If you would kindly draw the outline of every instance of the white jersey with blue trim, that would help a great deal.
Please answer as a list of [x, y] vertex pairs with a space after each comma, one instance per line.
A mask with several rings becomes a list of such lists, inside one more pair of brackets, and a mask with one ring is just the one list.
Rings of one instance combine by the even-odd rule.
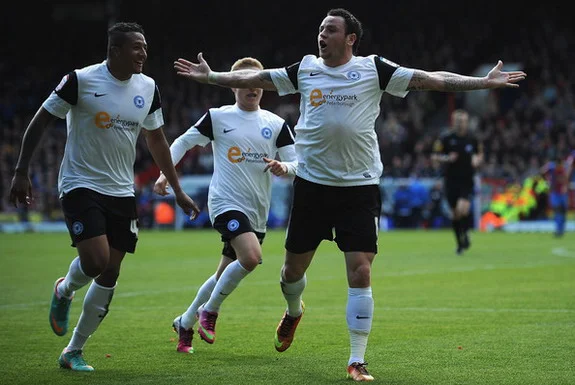
[[270, 70], [272, 80], [280, 95], [300, 93], [300, 116], [295, 128], [295, 144], [298, 160], [297, 175], [311, 182], [333, 186], [352, 186], [378, 184], [383, 170], [377, 136], [375, 130], [375, 121], [380, 112], [380, 101], [384, 92], [404, 98], [408, 93], [407, 88], [414, 70], [400, 66], [384, 58], [374, 55], [365, 57], [353, 56], [349, 62], [337, 67], [327, 67], [322, 59], [312, 55], [306, 55], [301, 61], [287, 67]]
[[214, 159], [214, 172], [209, 186], [208, 199], [208, 210], [212, 224], [218, 215], [231, 210], [236, 210], [245, 213], [256, 232], [265, 232], [271, 202], [272, 174], [264, 171], [267, 164], [262, 158], [274, 159], [278, 152], [282, 161], [289, 162], [296, 162], [293, 133], [284, 119], [266, 110], [244, 111], [235, 104], [216, 108], [212, 108], [191, 127], [174, 141], [170, 148], [174, 164], [179, 163], [186, 151], [197, 145], [204, 146], [211, 142]]
[[105, 195], [120, 197], [134, 196], [134, 165], [136, 157], [136, 142], [142, 127], [148, 130], [155, 130], [164, 125], [159, 92], [153, 79], [143, 74], [133, 74], [129, 80], [122, 81], [115, 78], [109, 71], [105, 62], [75, 70], [64, 76], [61, 82], [44, 102], [42, 106], [53, 115], [66, 120], [67, 128], [67, 139], [63, 158], [60, 168], [58, 186], [60, 196], [76, 188], [88, 188]]

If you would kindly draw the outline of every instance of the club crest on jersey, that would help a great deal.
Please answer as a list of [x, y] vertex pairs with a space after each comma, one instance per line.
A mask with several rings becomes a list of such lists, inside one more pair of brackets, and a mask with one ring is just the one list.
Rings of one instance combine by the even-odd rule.
[[232, 219], [232, 220], [228, 222], [227, 227], [229, 231], [235, 231], [239, 228], [239, 224], [238, 220], [234, 219]]
[[261, 131], [262, 136], [266, 139], [270, 139], [272, 135], [272, 130], [270, 128], [264, 127]]
[[83, 224], [81, 222], [77, 221], [72, 224], [72, 230], [74, 234], [75, 235], [79, 235], [83, 232], [84, 228]]
[[133, 100], [134, 104], [137, 108], [143, 108], [145, 103], [144, 99], [142, 96], [138, 95], [136, 96], [135, 96]]
[[360, 73], [357, 71], [352, 71], [354, 70], [350, 71], [346, 75], [349, 80], [356, 81], [360, 79], [361, 77]]

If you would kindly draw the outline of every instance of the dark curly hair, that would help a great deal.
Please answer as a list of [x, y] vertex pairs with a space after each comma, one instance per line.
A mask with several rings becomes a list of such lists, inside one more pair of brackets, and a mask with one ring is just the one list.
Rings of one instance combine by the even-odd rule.
[[140, 24], [133, 22], [118, 22], [111, 26], [108, 30], [108, 52], [112, 46], [121, 46], [128, 40], [127, 33], [134, 32], [144, 34], [144, 30]]

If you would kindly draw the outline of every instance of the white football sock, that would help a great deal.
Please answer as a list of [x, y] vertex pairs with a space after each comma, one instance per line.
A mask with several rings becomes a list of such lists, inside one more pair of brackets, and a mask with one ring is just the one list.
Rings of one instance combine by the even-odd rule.
[[305, 274], [300, 280], [290, 283], [284, 282], [283, 277], [281, 277], [280, 284], [283, 295], [287, 302], [287, 314], [293, 317], [297, 317], [302, 314], [303, 310], [301, 306], [302, 294], [305, 288], [307, 283], [307, 279]]
[[350, 346], [351, 350], [348, 365], [354, 362], [364, 362], [368, 339], [371, 330], [374, 308], [374, 304], [371, 287], [365, 288], [348, 288], [348, 300], [346, 310], [346, 317], [350, 339]]
[[79, 256], [75, 257], [70, 264], [69, 270], [64, 280], [59, 283], [57, 287], [57, 291], [59, 295], [68, 298], [72, 297], [75, 291], [83, 287], [89, 283], [93, 278], [88, 276], [83, 272]]
[[111, 288], [102, 286], [93, 281], [88, 290], [84, 299], [82, 312], [70, 342], [65, 350], [73, 350], [82, 349], [87, 340], [96, 330], [108, 312], [110, 303], [116, 286]]
[[250, 272], [244, 268], [238, 260], [235, 260], [226, 267], [217, 282], [213, 290], [209, 299], [204, 306], [204, 310], [212, 312], [218, 312], [221, 305], [228, 296], [239, 284], [242, 279], [247, 276]]
[[199, 307], [209, 299], [212, 292], [217, 283], [216, 273], [215, 273], [205, 281], [199, 289], [193, 301], [186, 311], [182, 314], [181, 319], [180, 325], [186, 329], [192, 328], [196, 321], [196, 313]]

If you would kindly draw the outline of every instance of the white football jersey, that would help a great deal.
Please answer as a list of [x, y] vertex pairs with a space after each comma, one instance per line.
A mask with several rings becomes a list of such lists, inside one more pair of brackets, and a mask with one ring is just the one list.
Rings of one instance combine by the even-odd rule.
[[197, 145], [204, 146], [211, 142], [214, 159], [214, 170], [209, 187], [208, 198], [208, 210], [212, 224], [217, 216], [227, 211], [236, 210], [245, 213], [256, 232], [265, 232], [271, 200], [272, 173], [264, 170], [267, 164], [263, 161], [264, 156], [273, 160], [278, 152], [283, 162], [292, 162], [290, 174], [294, 174], [296, 160], [293, 133], [284, 119], [266, 110], [244, 111], [235, 104], [211, 109], [183, 134], [176, 139], [170, 148], [174, 164], [178, 164], [187, 150]]
[[306, 55], [301, 61], [287, 67], [270, 70], [272, 80], [280, 95], [300, 93], [300, 115], [295, 128], [295, 144], [298, 161], [297, 175], [311, 182], [333, 186], [350, 186], [378, 184], [383, 170], [377, 136], [375, 130], [375, 121], [380, 112], [380, 103], [383, 91], [402, 98], [408, 94], [407, 88], [414, 71], [396, 64], [376, 55], [365, 57], [355, 56], [346, 64], [336, 67], [329, 67], [324, 64], [322, 59], [312, 55]]
[[88, 188], [103, 194], [119, 197], [134, 196], [134, 168], [137, 138], [142, 127], [149, 130], [157, 129], [164, 124], [159, 92], [153, 79], [143, 74], [133, 74], [129, 80], [123, 81], [117, 79], [109, 72], [105, 60], [104, 62], [73, 71], [63, 77], [61, 82], [44, 102], [42, 106], [53, 115], [66, 120], [67, 126], [67, 140], [59, 174], [58, 187], [60, 196], [76, 188]]

